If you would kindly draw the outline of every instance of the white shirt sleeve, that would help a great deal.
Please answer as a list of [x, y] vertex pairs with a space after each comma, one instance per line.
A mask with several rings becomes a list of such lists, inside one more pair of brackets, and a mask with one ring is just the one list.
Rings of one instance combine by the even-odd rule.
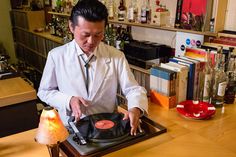
[[55, 64], [51, 54], [52, 50], [48, 55], [44, 70], [41, 80], [39, 89], [37, 94], [40, 99], [49, 105], [54, 107], [59, 110], [64, 111], [66, 111], [66, 113], [70, 114], [71, 110], [69, 104], [72, 95], [68, 95], [61, 92], [58, 89], [57, 81], [55, 71]]
[[133, 73], [131, 71], [128, 63], [124, 56], [124, 54], [118, 66], [119, 72], [118, 70], [119, 76], [119, 81], [122, 91], [126, 97], [126, 98], [128, 101], [128, 109], [135, 107], [136, 107], [142, 110], [146, 115], [148, 112], [148, 101], [145, 88], [139, 85], [138, 84], [134, 77]]

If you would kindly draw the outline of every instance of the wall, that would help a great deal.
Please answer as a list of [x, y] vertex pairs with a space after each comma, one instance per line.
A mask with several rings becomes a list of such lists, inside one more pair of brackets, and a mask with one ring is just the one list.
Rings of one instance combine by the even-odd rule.
[[15, 54], [13, 38], [12, 33], [10, 17], [10, 13], [9, 12], [11, 7], [10, 4], [10, 0], [0, 0], [0, 42], [2, 42], [4, 46], [11, 58], [10, 57], [10, 62], [13, 63], [17, 62], [16, 61], [16, 57]]
[[[171, 46], [173, 49], [175, 46], [175, 39], [176, 33], [172, 31], [166, 31], [162, 30], [145, 28], [137, 27], [133, 27], [132, 32], [134, 39], [141, 40], [146, 40], [159, 43], [165, 44]], [[169, 9], [170, 13], [170, 25], [173, 26], [174, 24], [175, 16], [175, 12], [176, 8], [177, 0], [162, 0], [160, 1], [162, 5], [166, 5], [166, 8]], [[152, 9], [152, 11], [156, 9], [156, 7], [155, 0], [150, 0], [150, 5]], [[142, 4], [142, 0], [137, 0], [139, 8]], [[127, 0], [126, 5], [130, 3]], [[140, 8], [139, 9], [140, 11]]]

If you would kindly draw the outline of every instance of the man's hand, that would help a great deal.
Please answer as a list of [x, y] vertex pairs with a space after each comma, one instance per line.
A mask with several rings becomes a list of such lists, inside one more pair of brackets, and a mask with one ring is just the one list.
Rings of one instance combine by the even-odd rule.
[[139, 118], [141, 114], [141, 110], [139, 108], [135, 107], [133, 108], [132, 108], [127, 112], [129, 113], [125, 113], [125, 115], [123, 119], [125, 120], [126, 119], [130, 119], [130, 123], [131, 129], [130, 134], [132, 135], [136, 135], [137, 131], [137, 129], [139, 126]]
[[82, 114], [82, 111], [86, 109], [84, 108], [87, 107], [90, 105], [88, 101], [87, 101], [81, 97], [77, 97], [73, 96], [70, 101], [70, 105], [72, 112], [72, 113], [75, 117], [75, 120], [78, 121], [79, 121]]

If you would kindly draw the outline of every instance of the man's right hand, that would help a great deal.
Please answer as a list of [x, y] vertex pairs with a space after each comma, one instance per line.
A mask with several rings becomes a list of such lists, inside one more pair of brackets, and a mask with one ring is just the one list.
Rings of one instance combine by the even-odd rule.
[[88, 101], [87, 102], [84, 98], [80, 97], [77, 97], [73, 96], [70, 101], [70, 105], [72, 112], [72, 113], [75, 117], [75, 120], [78, 121], [79, 121], [81, 116], [82, 116], [82, 112], [84, 108], [88, 107], [90, 105]]

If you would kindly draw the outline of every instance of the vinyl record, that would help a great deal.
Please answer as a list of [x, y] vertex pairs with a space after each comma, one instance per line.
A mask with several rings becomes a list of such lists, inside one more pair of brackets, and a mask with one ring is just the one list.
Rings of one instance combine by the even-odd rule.
[[114, 141], [119, 140], [129, 135], [130, 129], [130, 125], [129, 120], [123, 120], [123, 114], [119, 113], [99, 113], [101, 114], [96, 114], [88, 116], [78, 121], [76, 125], [78, 129], [81, 133], [84, 138], [90, 141], [97, 142], [110, 142]]

